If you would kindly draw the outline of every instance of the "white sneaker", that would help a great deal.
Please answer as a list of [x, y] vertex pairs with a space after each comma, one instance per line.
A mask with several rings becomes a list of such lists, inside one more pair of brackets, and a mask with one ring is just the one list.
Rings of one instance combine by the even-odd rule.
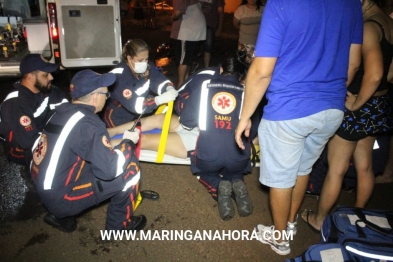
[[287, 230], [288, 236], [289, 234], [292, 230], [292, 236], [295, 236], [297, 232], [297, 223], [298, 215], [296, 215], [295, 221], [291, 223], [291, 222], [288, 221], [287, 224]]
[[270, 226], [268, 227], [261, 224], [258, 224], [255, 228], [256, 233], [260, 242], [264, 244], [269, 244], [271, 247], [277, 254], [282, 255], [288, 255], [290, 252], [290, 246], [288, 241], [281, 242], [279, 243], [274, 240], [273, 235], [275, 228], [274, 226]]

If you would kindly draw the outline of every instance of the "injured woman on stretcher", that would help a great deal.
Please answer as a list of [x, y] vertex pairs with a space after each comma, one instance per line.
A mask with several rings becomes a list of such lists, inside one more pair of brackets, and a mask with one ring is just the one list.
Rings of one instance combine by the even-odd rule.
[[[199, 132], [198, 127], [188, 130], [180, 124], [178, 115], [172, 114], [165, 144], [166, 144], [164, 153], [171, 156], [184, 159], [188, 158], [188, 151], [194, 150]], [[139, 141], [141, 150], [145, 150], [158, 151], [162, 135], [166, 114], [154, 114], [154, 115], [140, 118], [140, 124], [142, 133]], [[130, 129], [136, 123], [133, 121], [114, 128], [120, 129], [124, 131]], [[117, 145], [122, 139], [122, 135], [112, 136], [111, 141], [112, 145]], [[112, 135], [120, 132], [115, 131]], [[112, 128], [108, 128], [110, 131]], [[110, 136], [111, 132], [109, 132]]]
[[[229, 95], [232, 91], [218, 93], [224, 96], [228, 96], [228, 101], [222, 101], [222, 97], [214, 96], [212, 100], [207, 99], [209, 91], [215, 93], [218, 86], [231, 87], [239, 86], [240, 79], [244, 78], [244, 72], [238, 75], [235, 64], [238, 64], [235, 58], [225, 60], [221, 66], [206, 68], [190, 76], [179, 89], [177, 99], [173, 102], [169, 102], [166, 109], [166, 113], [159, 112], [155, 114], [141, 117], [140, 120], [141, 133], [140, 146], [141, 152], [140, 157], [140, 161], [154, 162], [174, 164], [190, 164], [189, 154], [196, 149], [197, 141], [200, 134], [201, 121], [206, 120], [206, 109], [209, 103], [212, 107], [212, 116], [207, 117], [208, 121], [207, 125], [216, 126], [212, 129], [233, 129], [237, 126], [231, 123], [239, 120], [231, 119], [230, 114], [236, 107], [241, 107], [241, 102], [237, 106], [233, 95]], [[128, 130], [139, 120], [135, 120], [117, 127], [117, 131], [113, 133], [109, 132], [112, 138], [111, 143], [114, 145], [118, 144], [122, 138], [122, 135], [113, 137], [112, 135], [122, 133], [118, 130]], [[156, 157], [160, 154], [160, 150], [164, 154], [163, 161], [155, 161]], [[234, 137], [232, 141], [214, 141], [215, 144], [224, 142], [229, 143], [234, 141]], [[256, 136], [256, 131], [252, 138], [244, 138], [250, 140]], [[221, 101], [226, 103], [218, 105]], [[163, 110], [160, 107], [157, 111]], [[212, 104], [217, 103], [217, 106]]]

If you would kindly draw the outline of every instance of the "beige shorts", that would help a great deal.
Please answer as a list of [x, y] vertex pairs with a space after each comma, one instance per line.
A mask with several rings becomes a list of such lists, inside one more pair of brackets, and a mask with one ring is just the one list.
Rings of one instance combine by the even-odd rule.
[[196, 127], [191, 130], [188, 130], [183, 128], [182, 125], [179, 125], [179, 127], [177, 131], [176, 131], [181, 138], [184, 145], [187, 151], [190, 151], [195, 150], [197, 140], [199, 133], [199, 129], [200, 128]]

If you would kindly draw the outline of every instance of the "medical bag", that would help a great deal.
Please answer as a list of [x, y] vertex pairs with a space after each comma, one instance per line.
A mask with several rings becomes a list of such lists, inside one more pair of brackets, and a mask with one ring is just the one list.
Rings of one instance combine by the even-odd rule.
[[285, 262], [303, 262], [318, 261], [341, 262], [347, 262], [352, 261], [349, 256], [348, 252], [346, 250], [342, 245], [335, 243], [320, 243], [311, 246], [301, 255], [297, 257], [285, 260]]
[[366, 209], [351, 207], [338, 207], [333, 213], [325, 218], [321, 230], [321, 242], [342, 244], [348, 252], [351, 261], [393, 261], [393, 211], [375, 210]]

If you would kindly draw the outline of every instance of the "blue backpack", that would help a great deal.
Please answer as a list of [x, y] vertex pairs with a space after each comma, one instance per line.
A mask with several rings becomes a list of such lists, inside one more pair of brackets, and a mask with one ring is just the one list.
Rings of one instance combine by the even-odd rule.
[[393, 261], [393, 211], [373, 210], [349, 207], [338, 207], [333, 213], [324, 220], [321, 230], [321, 242], [336, 243], [340, 244], [345, 247], [352, 261]]
[[300, 256], [293, 258], [285, 260], [285, 262], [301, 262], [322, 261], [339, 262], [346, 261], [344, 262], [352, 261], [350, 258], [348, 253], [342, 245], [335, 243], [320, 243], [311, 246]]

